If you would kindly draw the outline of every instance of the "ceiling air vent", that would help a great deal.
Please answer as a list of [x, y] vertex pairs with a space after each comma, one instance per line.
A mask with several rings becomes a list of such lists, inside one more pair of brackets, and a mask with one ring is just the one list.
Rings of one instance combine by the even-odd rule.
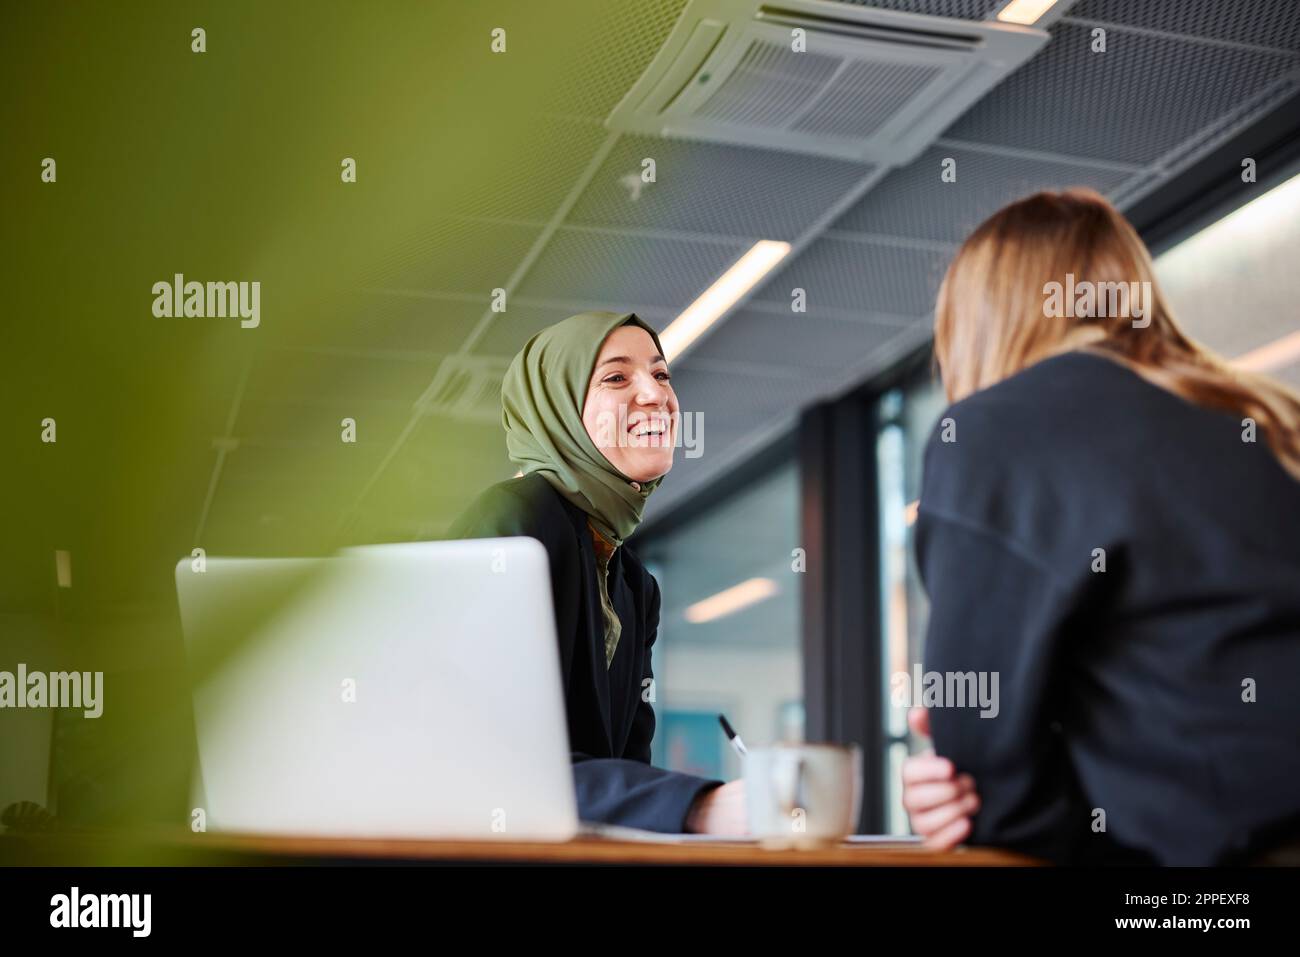
[[415, 404], [416, 411], [425, 416], [442, 416], [472, 422], [499, 423], [501, 418], [501, 385], [510, 360], [505, 358], [452, 355], [446, 357], [440, 364], [433, 381]]
[[894, 12], [819, 0], [785, 0], [776, 4], [753, 0], [692, 0], [651, 65], [605, 122], [612, 130], [786, 150], [895, 166], [913, 159], [959, 116], [1050, 39], [1043, 30], [992, 21], [970, 21]]

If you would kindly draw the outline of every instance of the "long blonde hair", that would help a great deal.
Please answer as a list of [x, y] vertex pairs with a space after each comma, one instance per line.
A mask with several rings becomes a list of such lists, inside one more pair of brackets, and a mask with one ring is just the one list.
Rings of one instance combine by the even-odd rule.
[[[1285, 469], [1300, 480], [1300, 397], [1271, 379], [1238, 369], [1182, 333], [1155, 279], [1151, 255], [1129, 222], [1099, 194], [1087, 189], [1041, 192], [1004, 207], [980, 225], [960, 247], [941, 284], [935, 314], [935, 356], [949, 401], [955, 401], [993, 384], [1049, 356], [1075, 349], [1105, 355], [1126, 365], [1152, 383], [1198, 405], [1223, 410], [1251, 419]], [[1087, 285], [1096, 290], [1112, 290], [1110, 310], [1099, 293], [1093, 301], [1103, 306], [1082, 317], [1057, 308], [1072, 290]], [[1144, 306], [1126, 294], [1138, 289], [1146, 291]]]

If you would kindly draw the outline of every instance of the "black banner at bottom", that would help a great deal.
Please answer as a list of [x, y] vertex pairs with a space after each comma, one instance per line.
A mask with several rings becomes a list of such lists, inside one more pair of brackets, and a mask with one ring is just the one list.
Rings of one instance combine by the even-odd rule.
[[1044, 930], [1060, 941], [1099, 936], [1177, 941], [1198, 937], [1228, 944], [1254, 936], [1294, 935], [1300, 870], [1288, 868], [1203, 869], [901, 868], [831, 868], [504, 866], [406, 866], [98, 868], [0, 867], [0, 921], [7, 942], [75, 935], [79, 943], [155, 941], [198, 944], [274, 940], [336, 945], [346, 942], [381, 942], [414, 932], [445, 931], [459, 945], [465, 932], [495, 943], [514, 934], [535, 944], [559, 942], [574, 929], [601, 927], [648, 942], [731, 941], [749, 934], [828, 923], [819, 934], [906, 935], [920, 946], [937, 941], [1042, 940]]

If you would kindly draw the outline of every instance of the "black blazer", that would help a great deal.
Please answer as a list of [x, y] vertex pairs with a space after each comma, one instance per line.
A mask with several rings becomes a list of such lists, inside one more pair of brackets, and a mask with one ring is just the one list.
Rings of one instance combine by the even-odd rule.
[[[916, 535], [919, 568], [932, 601], [924, 667], [936, 672], [999, 671], [1000, 711], [986, 719], [974, 708], [939, 708], [930, 712], [935, 749], [974, 776], [983, 807], [974, 820], [972, 842], [1006, 846], [1064, 862], [1122, 860], [1195, 865], [1239, 861], [1288, 833], [1300, 819], [1300, 484], [1284, 471], [1263, 440], [1244, 442], [1240, 416], [1191, 405], [1106, 358], [1074, 352], [1046, 360], [947, 409], [927, 447]], [[942, 441], [948, 418], [956, 441]]]
[[617, 549], [609, 563], [608, 588], [622, 627], [613, 662], [606, 668], [603, 619], [598, 588], [596, 556], [586, 514], [558, 494], [545, 479], [535, 473], [490, 487], [453, 526], [452, 537], [473, 538], [524, 536], [539, 540], [548, 554], [579, 815], [584, 820], [668, 832], [683, 832], [686, 815], [698, 794], [722, 783], [650, 766], [655, 714], [650, 702], [652, 683], [651, 650], [657, 635], [660, 606], [659, 586], [626, 544]]

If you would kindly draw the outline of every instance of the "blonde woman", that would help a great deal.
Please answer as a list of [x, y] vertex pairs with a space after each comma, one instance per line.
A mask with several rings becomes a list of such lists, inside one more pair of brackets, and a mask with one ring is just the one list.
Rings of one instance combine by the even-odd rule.
[[1181, 332], [1155, 280], [1150, 255], [1129, 223], [1095, 192], [1072, 190], [1032, 196], [1001, 209], [964, 241], [941, 286], [935, 316], [935, 355], [950, 402], [928, 446], [916, 530], [919, 567], [932, 603], [925, 655], [927, 672], [998, 672], [1000, 699], [995, 717], [951, 704], [911, 713], [913, 729], [933, 736], [934, 750], [904, 764], [904, 802], [916, 830], [932, 845], [997, 844], [1055, 860], [1210, 864], [1245, 860], [1295, 839], [1300, 815], [1300, 399], [1270, 380], [1234, 369]]

